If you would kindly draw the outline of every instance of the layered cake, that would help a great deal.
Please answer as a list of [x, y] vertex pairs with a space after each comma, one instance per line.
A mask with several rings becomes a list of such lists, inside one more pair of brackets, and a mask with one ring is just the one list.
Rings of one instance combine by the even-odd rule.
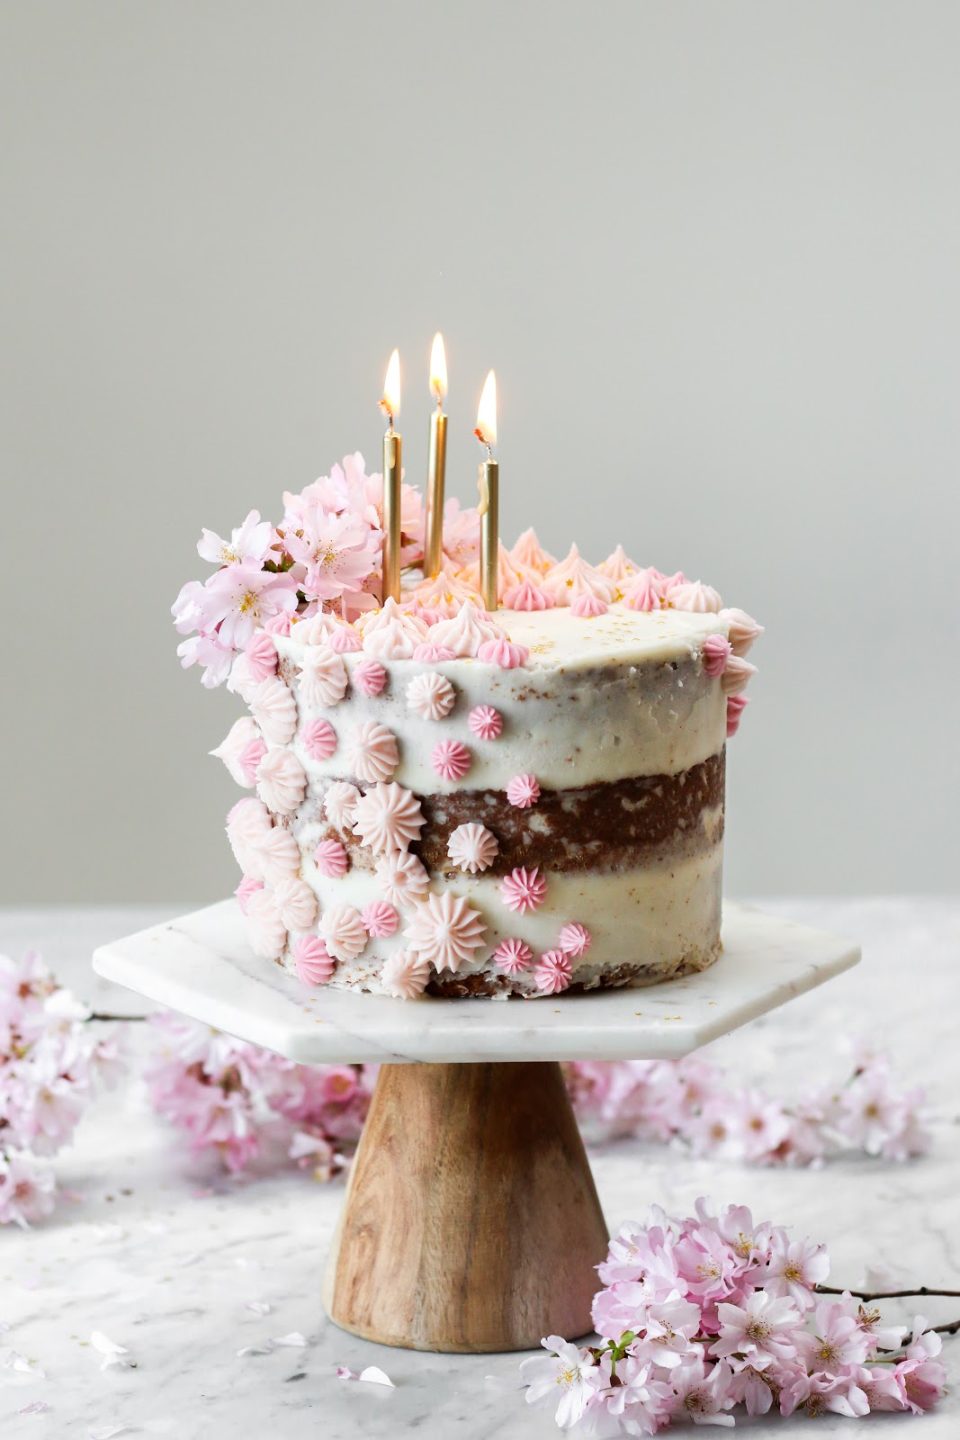
[[452, 543], [440, 575], [425, 580], [417, 569], [419, 506], [405, 486], [405, 578], [400, 600], [378, 600], [375, 561], [378, 536], [377, 481], [361, 473], [369, 510], [361, 528], [352, 508], [328, 502], [349, 493], [335, 475], [286, 500], [288, 513], [276, 530], [253, 514], [228, 542], [205, 533], [200, 552], [221, 563], [210, 581], [185, 587], [173, 611], [181, 629], [200, 632], [180, 647], [184, 663], [203, 662], [208, 684], [224, 678], [249, 709], [215, 752], [248, 792], [228, 815], [227, 835], [242, 873], [237, 893], [252, 948], [263, 960], [293, 968], [303, 981], [398, 996], [547, 996], [602, 987], [647, 984], [706, 967], [719, 955], [726, 739], [736, 731], [754, 666], [745, 657], [761, 628], [705, 584], [635, 563], [620, 549], [594, 567], [574, 547], [559, 561], [544, 551], [531, 530], [499, 558], [499, 609], [483, 609], [465, 512], [453, 512]]

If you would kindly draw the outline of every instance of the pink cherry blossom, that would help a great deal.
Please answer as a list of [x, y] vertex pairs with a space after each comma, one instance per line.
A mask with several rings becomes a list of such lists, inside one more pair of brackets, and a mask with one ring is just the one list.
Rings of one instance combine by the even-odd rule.
[[276, 539], [273, 527], [267, 522], [262, 521], [258, 511], [251, 509], [240, 527], [233, 530], [229, 542], [213, 532], [204, 528], [197, 546], [198, 555], [217, 566], [262, 565]]

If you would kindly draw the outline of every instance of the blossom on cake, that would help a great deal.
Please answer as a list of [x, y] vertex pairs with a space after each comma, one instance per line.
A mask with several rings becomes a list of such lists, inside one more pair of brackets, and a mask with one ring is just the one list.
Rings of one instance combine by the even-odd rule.
[[678, 583], [667, 584], [665, 591], [666, 603], [676, 609], [696, 613], [714, 613], [719, 611], [722, 605], [720, 594], [714, 588], [699, 581], [688, 581], [684, 580]]
[[432, 721], [438, 721], [448, 716], [454, 706], [456, 697], [454, 687], [447, 678], [435, 672], [426, 672], [413, 677], [406, 688], [406, 696], [408, 708], [421, 717]]
[[438, 970], [445, 969], [455, 972], [483, 945], [486, 927], [479, 913], [462, 897], [447, 891], [439, 895], [429, 894], [415, 908], [403, 934], [411, 949]]
[[344, 904], [328, 908], [321, 917], [321, 928], [328, 952], [338, 961], [349, 961], [359, 956], [366, 947], [369, 937], [359, 911], [352, 905]]
[[425, 624], [414, 616], [403, 611], [394, 599], [388, 598], [381, 609], [362, 623], [362, 638], [364, 651], [380, 659], [410, 659], [417, 645], [426, 640], [428, 632]]
[[257, 630], [277, 614], [295, 612], [298, 602], [296, 582], [289, 575], [269, 572], [249, 564], [229, 565], [215, 573], [204, 585], [197, 628], [207, 632], [215, 630], [219, 643], [241, 651]]
[[506, 789], [506, 796], [509, 803], [514, 807], [523, 809], [532, 807], [539, 799], [541, 794], [541, 788], [535, 776], [528, 773], [514, 775], [508, 782]]
[[485, 642], [478, 647], [477, 657], [481, 662], [498, 666], [504, 669], [512, 669], [526, 665], [529, 659], [529, 649], [504, 638]]
[[280, 678], [275, 676], [265, 680], [255, 687], [249, 699], [250, 709], [265, 739], [272, 744], [285, 745], [292, 739], [296, 728], [297, 716], [296, 703], [290, 689]]
[[448, 841], [447, 852], [450, 859], [460, 870], [470, 874], [475, 874], [490, 868], [500, 848], [495, 836], [483, 825], [471, 822], [459, 825], [451, 834]]
[[278, 881], [273, 891], [273, 899], [282, 922], [288, 931], [305, 931], [312, 925], [317, 913], [317, 902], [315, 894], [308, 884], [296, 875]]
[[502, 880], [500, 887], [501, 897], [508, 908], [519, 913], [525, 913], [539, 908], [546, 896], [547, 884], [537, 867], [530, 868], [518, 867]]
[[506, 638], [504, 632], [490, 617], [487, 612], [470, 601], [464, 601], [456, 615], [451, 619], [438, 622], [430, 628], [429, 637], [431, 643], [452, 650], [455, 656], [474, 657], [484, 642]]
[[395, 998], [404, 999], [413, 999], [422, 994], [430, 978], [430, 962], [418, 954], [407, 951], [399, 951], [390, 955], [383, 964], [380, 977], [384, 990]]
[[399, 916], [395, 906], [384, 901], [373, 901], [366, 906], [361, 913], [362, 922], [371, 938], [384, 938], [393, 935], [399, 927]]
[[569, 987], [572, 974], [572, 964], [570, 956], [561, 950], [557, 949], [543, 953], [534, 969], [534, 978], [538, 989], [541, 993], [550, 994], [560, 993]]
[[332, 838], [328, 838], [319, 842], [314, 852], [314, 862], [319, 873], [328, 878], [342, 878], [346, 873], [349, 867], [349, 861], [346, 849], [340, 841]]
[[344, 697], [348, 684], [348, 674], [343, 658], [327, 645], [312, 648], [304, 661], [299, 678], [299, 692], [302, 703], [310, 708], [331, 707], [337, 705]]
[[328, 787], [323, 799], [323, 809], [326, 816], [332, 824], [343, 830], [351, 828], [355, 819], [356, 807], [361, 795], [358, 787], [348, 782], [336, 781]]
[[399, 764], [399, 749], [396, 737], [387, 727], [377, 721], [369, 720], [361, 723], [353, 732], [349, 760], [350, 769], [362, 782], [371, 783], [391, 779]]
[[449, 782], [456, 782], [463, 778], [471, 767], [471, 755], [467, 746], [457, 740], [445, 740], [437, 743], [433, 748], [431, 754], [431, 763], [439, 777]]
[[702, 659], [704, 672], [713, 679], [722, 675], [732, 652], [730, 643], [723, 635], [709, 635], [702, 644]]
[[731, 655], [728, 660], [721, 676], [721, 689], [729, 696], [738, 696], [745, 690], [756, 671], [757, 667], [742, 657], [735, 655]]
[[728, 638], [734, 654], [741, 657], [746, 656], [755, 641], [763, 633], [764, 628], [743, 610], [736, 608], [725, 608], [719, 611], [719, 618], [726, 621], [728, 625]]
[[532, 527], [521, 533], [510, 552], [513, 562], [524, 569], [536, 571], [543, 575], [557, 560], [541, 547], [535, 531]]
[[267, 883], [272, 885], [289, 875], [298, 873], [300, 866], [300, 852], [296, 841], [289, 830], [278, 824], [261, 836], [256, 843], [260, 866]]
[[509, 975], [519, 974], [530, 969], [533, 958], [533, 953], [529, 945], [517, 938], [506, 938], [499, 943], [492, 953], [491, 958], [497, 968]]
[[255, 776], [256, 762], [251, 770], [249, 762], [252, 757], [251, 745], [262, 744], [259, 728], [251, 717], [243, 717], [234, 722], [225, 738], [218, 747], [208, 753], [221, 760], [236, 783], [246, 788], [252, 788]]
[[275, 541], [275, 534], [272, 524], [262, 520], [258, 510], [250, 510], [241, 526], [232, 530], [230, 541], [225, 540], [213, 531], [203, 528], [196, 548], [200, 557], [220, 567], [235, 565], [262, 565]]
[[297, 809], [304, 797], [306, 789], [306, 775], [298, 759], [290, 749], [279, 748], [267, 752], [261, 760], [257, 770], [257, 792], [260, 798], [269, 809], [279, 814], [290, 814]]
[[285, 548], [294, 561], [298, 578], [302, 580], [304, 590], [320, 601], [335, 599], [346, 593], [361, 592], [367, 578], [379, 565], [382, 536], [359, 516], [346, 511], [332, 514], [318, 498], [300, 506], [296, 518], [297, 528], [285, 529]]
[[444, 554], [455, 567], [462, 567], [468, 564], [476, 557], [479, 546], [479, 514], [475, 507], [463, 508], [455, 497], [445, 502], [442, 532], [442, 545]]
[[363, 694], [371, 698], [380, 694], [385, 687], [388, 678], [386, 669], [377, 661], [370, 659], [363, 659], [354, 666], [352, 673], [352, 683]]
[[474, 706], [468, 717], [468, 725], [473, 734], [479, 739], [486, 741], [493, 741], [501, 736], [503, 729], [503, 718], [501, 713], [491, 705], [483, 705]]
[[354, 827], [362, 842], [377, 853], [406, 849], [409, 844], [417, 840], [424, 823], [420, 802], [413, 793], [394, 782], [376, 784], [358, 801], [355, 808]]
[[375, 873], [378, 884], [386, 900], [395, 906], [405, 907], [417, 902], [425, 895], [429, 887], [429, 875], [418, 857], [403, 850], [390, 850], [377, 861]]
[[304, 983], [315, 986], [329, 982], [335, 967], [335, 961], [322, 940], [314, 936], [303, 936], [297, 940], [293, 950], [293, 958], [298, 978]]
[[578, 922], [569, 922], [561, 928], [558, 938], [559, 948], [565, 953], [576, 958], [581, 957], [589, 948], [592, 942], [592, 937], [587, 927]]
[[264, 888], [251, 895], [247, 901], [246, 923], [247, 935], [254, 952], [264, 958], [274, 960], [282, 954], [286, 941], [286, 931], [272, 892]]
[[324, 762], [333, 755], [337, 747], [337, 734], [330, 722], [323, 718], [316, 718], [303, 725], [300, 734], [301, 742], [308, 756], [315, 761]]
[[278, 664], [278, 653], [275, 645], [269, 634], [263, 629], [253, 635], [246, 645], [243, 652], [248, 670], [254, 681], [258, 683], [276, 672]]

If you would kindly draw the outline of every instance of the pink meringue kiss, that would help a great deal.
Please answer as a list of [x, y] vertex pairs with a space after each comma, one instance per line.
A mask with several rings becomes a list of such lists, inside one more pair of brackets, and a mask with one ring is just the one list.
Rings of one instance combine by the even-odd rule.
[[328, 643], [334, 652], [340, 654], [359, 652], [362, 648], [362, 643], [360, 638], [352, 628], [344, 625], [334, 629], [329, 637]]
[[301, 732], [301, 740], [308, 755], [313, 759], [321, 762], [331, 758], [337, 747], [337, 734], [330, 722], [325, 719], [319, 718], [306, 723]]
[[728, 622], [728, 635], [734, 654], [742, 657], [746, 655], [757, 638], [763, 634], [764, 628], [743, 610], [736, 608], [724, 608], [719, 613], [720, 619]]
[[314, 986], [326, 983], [330, 980], [335, 966], [335, 962], [323, 941], [314, 936], [303, 936], [295, 944], [293, 955], [297, 976], [303, 983]]
[[257, 769], [267, 749], [266, 745], [262, 738], [257, 738], [250, 741], [240, 752], [237, 762], [239, 768], [245, 777], [248, 785], [252, 787], [255, 783]]
[[500, 889], [502, 900], [510, 910], [523, 913], [537, 909], [543, 902], [546, 895], [547, 885], [538, 868], [517, 867], [501, 882]]
[[540, 611], [554, 607], [554, 600], [537, 585], [528, 579], [523, 579], [520, 584], [514, 586], [506, 591], [503, 597], [503, 603], [506, 608], [521, 611]]
[[566, 924], [561, 928], [558, 938], [559, 949], [566, 954], [577, 958], [586, 953], [592, 942], [592, 937], [588, 929], [579, 922], [571, 922]]
[[263, 882], [248, 875], [244, 875], [234, 893], [242, 914], [246, 915], [250, 897], [258, 891], [264, 889]]
[[741, 695], [727, 697], [726, 710], [726, 734], [729, 739], [737, 733], [744, 708], [749, 702], [748, 697]]
[[342, 878], [346, 873], [349, 867], [349, 859], [345, 848], [342, 843], [335, 839], [329, 838], [319, 842], [314, 852], [314, 861], [318, 871], [322, 875], [329, 878]]
[[504, 639], [496, 639], [483, 642], [477, 650], [477, 659], [484, 663], [493, 664], [505, 669], [517, 668], [526, 665], [529, 659], [529, 649]]
[[728, 660], [721, 678], [721, 687], [728, 696], [737, 696], [743, 692], [756, 672], [757, 667], [747, 660], [739, 656], [731, 655]]
[[453, 740], [446, 740], [438, 743], [431, 752], [431, 762], [436, 773], [445, 781], [460, 781], [469, 771], [472, 761], [469, 749], [461, 742]]
[[491, 957], [498, 969], [509, 975], [518, 974], [530, 969], [533, 957], [533, 953], [530, 947], [520, 939], [508, 938], [500, 942], [493, 952]]
[[713, 679], [723, 674], [732, 651], [730, 643], [726, 638], [720, 635], [709, 635], [703, 644], [702, 655], [704, 672]]
[[258, 683], [276, 672], [278, 663], [278, 653], [272, 639], [262, 630], [257, 630], [246, 646], [244, 651], [250, 676]]
[[478, 705], [471, 710], [468, 719], [468, 724], [471, 731], [477, 738], [486, 741], [491, 741], [499, 738], [503, 730], [503, 718], [500, 712], [490, 705]]
[[571, 958], [559, 949], [544, 952], [534, 970], [534, 977], [538, 990], [544, 994], [557, 994], [567, 989], [571, 983], [572, 967]]
[[288, 636], [291, 632], [291, 617], [289, 613], [285, 612], [280, 612], [267, 621], [264, 627], [265, 631], [270, 634], [284, 636]]
[[422, 663], [433, 663], [454, 660], [456, 656], [454, 651], [448, 647], [425, 642], [416, 647], [412, 658], [416, 661]]
[[397, 931], [399, 924], [399, 916], [397, 910], [387, 902], [381, 901], [373, 901], [361, 911], [361, 920], [369, 935], [373, 938], [383, 938], [391, 936]]
[[387, 671], [378, 661], [367, 659], [359, 662], [354, 666], [351, 677], [354, 685], [365, 695], [372, 698], [380, 694], [385, 688], [387, 681]]
[[572, 615], [579, 618], [595, 618], [608, 612], [608, 605], [599, 597], [584, 589], [571, 603], [570, 610]]
[[523, 809], [529, 808], [540, 799], [541, 789], [536, 777], [528, 773], [517, 775], [511, 778], [506, 787], [506, 795], [509, 803], [514, 807]]

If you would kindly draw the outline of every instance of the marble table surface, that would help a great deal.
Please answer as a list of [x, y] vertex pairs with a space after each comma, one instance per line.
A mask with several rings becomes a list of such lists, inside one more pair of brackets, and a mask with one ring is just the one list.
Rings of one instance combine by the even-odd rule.
[[[43, 1368], [43, 1380], [0, 1369], [0, 1436], [66, 1440], [127, 1434], [209, 1440], [423, 1436], [431, 1440], [541, 1440], [558, 1434], [548, 1414], [527, 1408], [517, 1383], [517, 1356], [450, 1357], [384, 1349], [341, 1333], [324, 1318], [318, 1297], [323, 1261], [342, 1195], [342, 1181], [323, 1187], [296, 1172], [229, 1180], [208, 1160], [194, 1160], [147, 1108], [139, 1085], [132, 1083], [95, 1106], [57, 1162], [60, 1181], [74, 1196], [33, 1232], [0, 1230], [0, 1340]], [[904, 1165], [863, 1160], [832, 1161], [820, 1170], [787, 1171], [685, 1157], [659, 1145], [622, 1141], [590, 1148], [606, 1218], [615, 1226], [652, 1201], [686, 1212], [699, 1194], [748, 1204], [759, 1214], [829, 1242], [834, 1283], [860, 1284], [869, 1265], [884, 1265], [900, 1282], [960, 1287], [960, 1049], [955, 1040], [960, 993], [960, 901], [925, 899], [763, 901], [763, 908], [836, 933], [864, 946], [863, 964], [709, 1046], [705, 1053], [735, 1079], [790, 1096], [812, 1077], [843, 1076], [852, 1045], [863, 1038], [890, 1053], [900, 1076], [929, 1090], [934, 1141], [931, 1155]], [[0, 911], [0, 952], [40, 947], [63, 980], [100, 1009], [141, 1014], [147, 1003], [91, 975], [88, 958], [95, 946], [173, 916], [188, 907]], [[923, 1420], [889, 1415], [862, 1423], [889, 1433], [945, 1439], [960, 1436], [960, 1395], [955, 1393]], [[98, 1330], [130, 1349], [138, 1367], [102, 1371], [89, 1336]], [[397, 1388], [343, 1383], [335, 1378], [334, 1366], [381, 1365]], [[753, 1434], [791, 1439], [809, 1433], [807, 1419], [766, 1419], [746, 1426]], [[960, 1317], [960, 1302], [927, 1300], [923, 1310], [932, 1324]], [[302, 1332], [308, 1345], [237, 1355], [292, 1332]], [[954, 1389], [960, 1381], [960, 1337], [946, 1340], [945, 1354]], [[818, 1435], [840, 1435], [856, 1423], [832, 1415], [817, 1422]], [[148, 1040], [144, 1028], [131, 1026], [133, 1056]], [[21, 1414], [32, 1400], [50, 1405], [44, 1413]]]

